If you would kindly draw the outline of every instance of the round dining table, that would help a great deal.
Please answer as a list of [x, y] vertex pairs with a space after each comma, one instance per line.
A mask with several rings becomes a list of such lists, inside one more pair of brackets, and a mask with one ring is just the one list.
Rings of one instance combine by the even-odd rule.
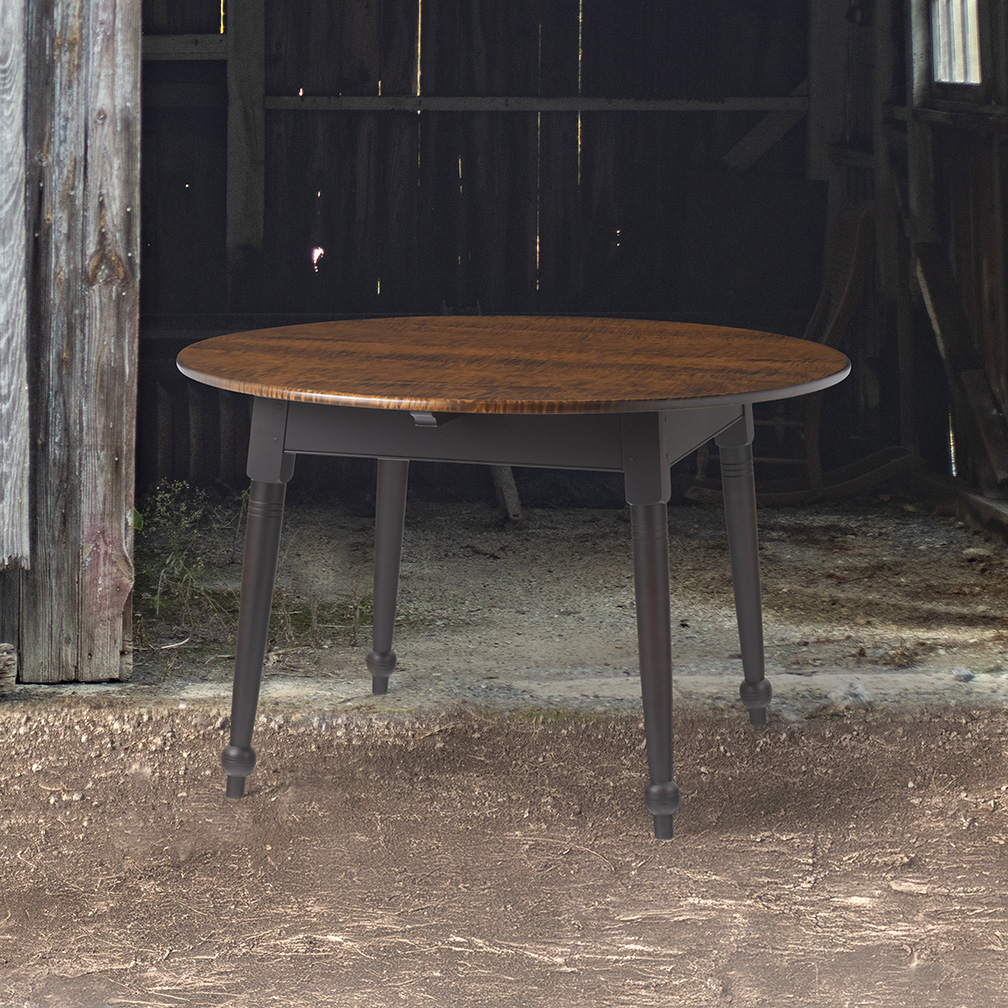
[[191, 344], [177, 356], [179, 370], [200, 383], [253, 396], [248, 456], [249, 496], [228, 746], [221, 753], [229, 797], [240, 798], [257, 759], [251, 743], [265, 655], [286, 489], [298, 453], [377, 458], [373, 640], [366, 661], [375, 694], [386, 693], [397, 659], [392, 647], [409, 461], [429, 460], [622, 472], [630, 515], [640, 676], [649, 774], [643, 797], [658, 838], [670, 838], [681, 795], [673, 777], [671, 593], [667, 514], [673, 463], [713, 439], [719, 448], [728, 543], [744, 676], [739, 695], [753, 725], [764, 725], [772, 691], [765, 675], [752, 443], [752, 404], [818, 392], [841, 381], [851, 370], [846, 356], [831, 347], [779, 335], [735, 328], [668, 321], [546, 316], [421, 316], [316, 322], [222, 335]]

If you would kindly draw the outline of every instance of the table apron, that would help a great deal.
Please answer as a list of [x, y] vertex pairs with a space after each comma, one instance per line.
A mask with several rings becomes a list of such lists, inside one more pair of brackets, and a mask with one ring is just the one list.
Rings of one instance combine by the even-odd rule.
[[269, 415], [278, 437], [251, 440], [249, 458], [249, 475], [270, 467], [280, 445], [285, 453], [497, 464], [595, 470], [624, 471], [641, 445], [652, 460], [670, 465], [744, 417], [743, 405], [671, 410], [653, 413], [554, 415], [510, 414], [456, 414], [438, 417], [437, 426], [420, 426], [408, 411], [336, 406], [256, 399], [256, 412]]

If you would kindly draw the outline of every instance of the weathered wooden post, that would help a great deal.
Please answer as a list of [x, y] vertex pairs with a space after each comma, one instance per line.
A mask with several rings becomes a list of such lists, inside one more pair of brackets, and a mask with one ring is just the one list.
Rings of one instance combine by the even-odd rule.
[[3, 580], [1, 639], [17, 641], [23, 681], [107, 680], [129, 676], [132, 566], [139, 230], [140, 0], [54, 0], [27, 4], [27, 74], [26, 134], [28, 231], [27, 315], [31, 469], [31, 569]]
[[[10, 570], [5, 576], [10, 584], [18, 577], [17, 568], [27, 567], [29, 561], [28, 456], [28, 395], [26, 369], [27, 305], [26, 251], [24, 105], [25, 94], [24, 5], [18, 2], [0, 5], [0, 264], [0, 388], [0, 570]], [[16, 676], [17, 660], [16, 648], [5, 642], [0, 643], [0, 696], [12, 688]], [[0, 642], [6, 629], [0, 615]], [[0, 613], [4, 607], [0, 595]]]
[[24, 100], [25, 96], [24, 5], [18, 2], [0, 5], [0, 265], [0, 445], [0, 568], [29, 563], [28, 494], [28, 396], [26, 372], [26, 262]]

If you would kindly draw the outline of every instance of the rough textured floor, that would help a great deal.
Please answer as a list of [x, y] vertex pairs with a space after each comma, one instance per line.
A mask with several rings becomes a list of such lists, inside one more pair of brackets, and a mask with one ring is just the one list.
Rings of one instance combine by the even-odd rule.
[[260, 765], [242, 802], [225, 800], [215, 757], [224, 737], [212, 712], [14, 704], [0, 713], [0, 852], [5, 874], [0, 914], [0, 1004], [66, 1006], [478, 1005], [901, 1006], [954, 1008], [1004, 1004], [1008, 998], [1008, 796], [1004, 781], [1008, 719], [1003, 712], [920, 713], [906, 719], [861, 713], [751, 731], [739, 717], [693, 712], [678, 717], [678, 775], [684, 797], [673, 841], [653, 841], [641, 808], [641, 726], [635, 718], [550, 720], [452, 710], [421, 718], [284, 718], [260, 726]]
[[641, 802], [646, 769], [637, 687], [628, 524], [622, 511], [529, 511], [522, 527], [506, 527], [484, 506], [411, 505], [407, 528], [397, 648], [402, 660], [388, 698], [370, 697], [362, 660], [368, 645], [369, 523], [334, 509], [291, 508], [256, 740], [260, 760], [243, 801], [226, 801], [217, 758], [226, 738], [237, 516], [224, 508], [203, 519], [184, 570], [169, 569], [153, 534], [141, 559], [142, 629], [133, 684], [18, 688], [0, 704], [0, 1006], [486, 1005], [889, 1006], [952, 1008], [1008, 1004], [1008, 734], [1005, 546], [955, 521], [904, 501], [874, 499], [847, 506], [761, 513], [768, 666], [776, 694], [768, 730], [751, 730], [736, 697], [739, 670], [720, 514], [714, 508], [672, 508], [673, 622], [676, 640], [676, 776], [684, 795], [672, 842], [654, 841]]

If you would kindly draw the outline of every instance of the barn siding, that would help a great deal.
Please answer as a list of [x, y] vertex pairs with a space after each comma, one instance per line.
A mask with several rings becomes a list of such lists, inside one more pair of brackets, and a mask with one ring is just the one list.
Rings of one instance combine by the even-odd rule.
[[70, 0], [28, 5], [27, 33], [28, 299], [31, 466], [31, 570], [3, 582], [5, 629], [19, 641], [22, 680], [38, 682], [115, 679], [130, 675], [136, 344], [138, 317], [139, 77], [140, 31], [138, 6], [102, 0], [85, 5]]
[[[673, 279], [686, 251], [675, 246], [676, 215], [695, 181], [761, 118], [759, 113], [614, 113], [301, 111], [286, 106], [267, 112], [265, 257], [274, 311], [392, 312], [455, 309], [671, 312], [686, 310]], [[768, 18], [745, 4], [672, 6], [654, 1], [618, 7], [602, 0], [541, 5], [429, 0], [422, 5], [421, 90], [423, 97], [577, 96], [647, 98], [754, 96], [790, 93], [807, 73], [805, 4], [794, 0]], [[267, 96], [378, 96], [414, 94], [415, 86], [416, 3], [277, 4], [267, 8]], [[801, 143], [792, 148], [791, 178], [803, 175], [804, 153]], [[783, 173], [780, 205], [788, 204], [787, 173]], [[316, 266], [310, 260], [314, 246], [327, 250]]]
[[29, 561], [29, 520], [28, 497], [29, 469], [27, 362], [27, 287], [26, 262], [24, 102], [25, 95], [24, 4], [10, 3], [0, 6], [0, 264], [0, 399], [0, 569], [13, 565], [27, 566]]
[[[788, 0], [767, 11], [740, 0], [675, 4], [652, 0], [618, 6], [603, 0], [509, 3], [481, 0], [360, 0], [344, 3], [278, 1], [265, 4], [265, 177], [261, 301], [227, 301], [204, 310], [335, 316], [453, 311], [641, 314], [709, 320], [800, 333], [817, 294], [825, 223], [824, 186], [805, 180], [805, 128], [801, 123], [764, 154], [752, 173], [725, 171], [721, 159], [765, 117], [761, 111], [622, 112], [341, 109], [313, 107], [311, 100], [354, 96], [373, 100], [418, 94], [417, 38], [420, 31], [420, 93], [423, 98], [538, 97], [713, 100], [791, 95], [808, 74], [807, 1]], [[736, 225], [720, 207], [744, 205], [747, 198], [761, 200], [757, 225], [768, 235], [789, 234], [777, 258], [766, 257], [767, 238], [752, 256], [723, 254], [732, 249]], [[157, 282], [177, 300], [144, 301], [151, 331], [165, 331], [161, 311], [180, 311], [189, 280], [180, 265], [178, 275]], [[166, 450], [164, 427], [152, 403], [142, 404], [141, 437], [156, 437], [155, 458], [188, 459], [185, 445]], [[162, 391], [171, 386], [155, 343], [148, 355]], [[200, 233], [208, 218], [180, 217], [176, 230]], [[170, 145], [150, 138], [166, 156], [158, 171], [171, 171]], [[697, 206], [715, 208], [713, 219], [700, 221]], [[187, 462], [157, 477], [193, 472]], [[311, 249], [325, 249], [314, 264]]]

